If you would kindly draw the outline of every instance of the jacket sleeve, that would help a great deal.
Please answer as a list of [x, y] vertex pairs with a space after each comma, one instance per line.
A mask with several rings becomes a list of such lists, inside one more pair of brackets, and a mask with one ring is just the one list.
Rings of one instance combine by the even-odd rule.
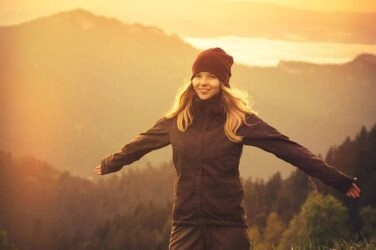
[[152, 151], [166, 146], [170, 144], [169, 132], [168, 128], [171, 121], [165, 118], [161, 118], [154, 126], [145, 132], [139, 135], [129, 143], [122, 147], [120, 151], [110, 155], [106, 157], [101, 160], [101, 168], [102, 174], [107, 174], [113, 172], [119, 171], [124, 165], [128, 165], [138, 160], [143, 156], [148, 153]]
[[322, 160], [307, 149], [301, 145], [291, 140], [286, 136], [282, 134], [255, 115], [253, 114], [246, 117], [246, 123], [239, 130], [239, 135], [243, 136], [243, 144], [248, 145], [255, 146], [273, 154], [279, 158], [299, 168], [307, 174], [320, 180], [327, 185], [331, 186], [344, 193], [348, 191], [352, 184], [356, 179], [345, 174], [333, 167], [329, 166]]

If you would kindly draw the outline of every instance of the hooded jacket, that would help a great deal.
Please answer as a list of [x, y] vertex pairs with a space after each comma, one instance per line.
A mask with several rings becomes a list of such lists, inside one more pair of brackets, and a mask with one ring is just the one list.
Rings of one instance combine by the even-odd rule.
[[243, 202], [244, 191], [239, 176], [239, 163], [243, 146], [254, 146], [271, 153], [283, 160], [299, 168], [309, 175], [319, 179], [326, 184], [346, 193], [355, 179], [329, 166], [318, 157], [302, 146], [276, 130], [254, 114], [247, 114], [245, 123], [236, 131], [244, 139], [240, 142], [234, 142], [228, 139], [224, 131], [224, 124], [226, 120], [226, 114], [218, 97], [203, 101], [195, 99], [193, 105], [194, 121], [185, 132], [178, 131], [176, 118], [162, 118], [151, 128], [138, 136], [132, 141], [121, 148], [119, 152], [108, 156], [101, 161], [102, 174], [106, 174], [120, 170], [124, 165], [128, 165], [136, 161], [149, 152], [172, 144], [173, 160], [177, 175], [174, 191], [173, 225], [211, 225], [234, 226], [246, 226], [246, 217]]

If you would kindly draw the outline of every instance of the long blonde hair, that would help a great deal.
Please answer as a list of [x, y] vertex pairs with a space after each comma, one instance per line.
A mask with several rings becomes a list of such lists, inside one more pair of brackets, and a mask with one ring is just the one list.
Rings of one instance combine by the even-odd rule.
[[[234, 89], [226, 87], [225, 85], [221, 83], [221, 89], [220, 94], [222, 103], [225, 109], [226, 115], [226, 121], [224, 125], [224, 130], [226, 135], [231, 141], [238, 142], [242, 141], [242, 137], [237, 135], [236, 132], [241, 125], [246, 122], [246, 114], [252, 114], [253, 112], [250, 107], [247, 92], [239, 89]], [[179, 131], [185, 132], [192, 123], [194, 116], [192, 112], [192, 102], [195, 95], [195, 91], [191, 83], [183, 86], [177, 93], [174, 104], [169, 112], [165, 113], [165, 117], [169, 119], [172, 118], [177, 117], [177, 126]]]

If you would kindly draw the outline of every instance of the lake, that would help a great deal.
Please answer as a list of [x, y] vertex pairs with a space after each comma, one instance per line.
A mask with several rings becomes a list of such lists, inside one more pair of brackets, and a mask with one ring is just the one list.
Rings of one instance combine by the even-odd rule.
[[369, 53], [376, 54], [376, 44], [349, 44], [339, 43], [317, 42], [300, 42], [280, 40], [274, 40], [259, 38], [255, 38], [232, 36], [226, 36], [222, 37], [211, 38], [193, 37], [183, 37], [184, 41], [199, 49], [204, 49], [212, 47], [221, 47], [234, 57], [235, 63], [244, 64], [250, 66], [276, 66], [280, 60], [298, 61], [311, 62], [321, 64], [341, 64], [352, 60], [358, 55], [362, 53]]

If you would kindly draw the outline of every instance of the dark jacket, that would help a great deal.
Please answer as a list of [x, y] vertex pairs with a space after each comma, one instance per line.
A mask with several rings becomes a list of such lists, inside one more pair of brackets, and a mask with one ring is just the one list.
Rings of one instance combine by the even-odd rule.
[[118, 152], [107, 157], [102, 160], [102, 173], [106, 174], [120, 170], [124, 166], [132, 163], [151, 151], [171, 144], [173, 152], [173, 160], [177, 174], [175, 189], [173, 213], [173, 225], [197, 225], [202, 224], [211, 225], [246, 226], [246, 218], [243, 205], [243, 188], [239, 178], [239, 162], [242, 151], [243, 145], [255, 146], [273, 154], [299, 168], [308, 174], [345, 193], [351, 186], [354, 179], [328, 166], [319, 158], [302, 146], [291, 140], [266, 123], [257, 116], [252, 114], [246, 116], [246, 123], [238, 129], [237, 134], [243, 137], [243, 141], [238, 143], [230, 141], [224, 133], [224, 124], [227, 116], [217, 98], [206, 101], [195, 101], [193, 108], [194, 114], [194, 121], [186, 132], [180, 132], [177, 127], [175, 118], [170, 119], [162, 118], [150, 129], [137, 137]]

